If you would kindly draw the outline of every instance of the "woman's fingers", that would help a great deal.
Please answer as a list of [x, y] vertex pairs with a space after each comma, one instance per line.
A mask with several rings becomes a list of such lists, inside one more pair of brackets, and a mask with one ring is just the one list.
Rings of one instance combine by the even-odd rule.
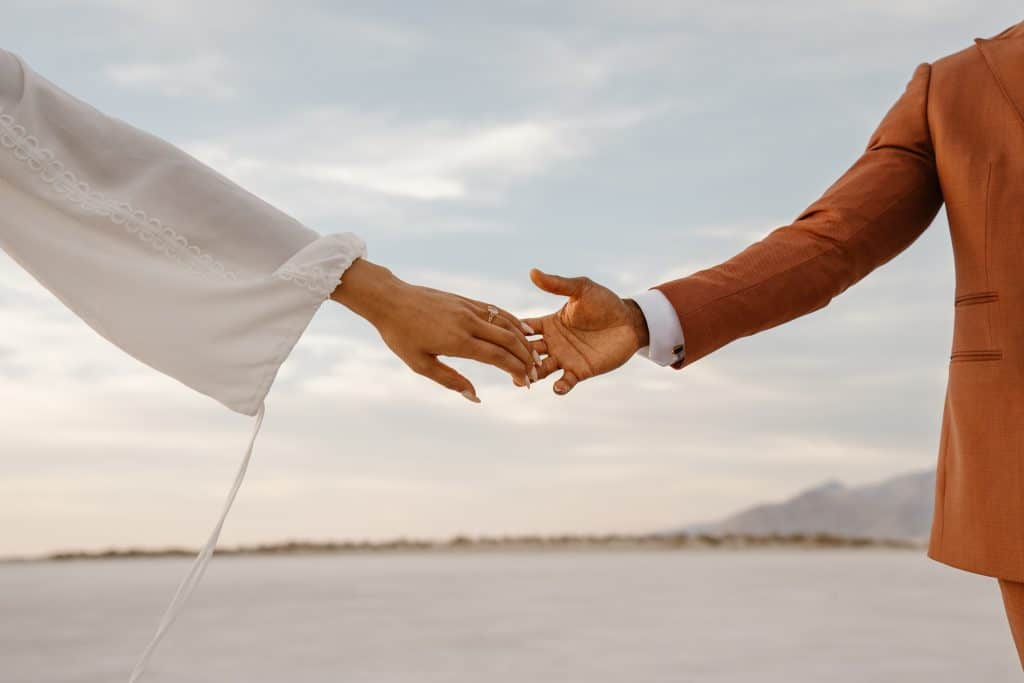
[[481, 321], [473, 331], [477, 338], [499, 346], [511, 353], [523, 363], [525, 371], [532, 379], [536, 379], [536, 364], [532, 350], [526, 340], [517, 335], [507, 327], [508, 323], [501, 319], [497, 319], [492, 323]]
[[462, 357], [491, 365], [508, 372], [514, 379], [518, 378], [524, 381], [527, 385], [531, 383], [531, 379], [529, 375], [529, 368], [533, 367], [532, 362], [528, 365], [505, 348], [490, 342], [479, 339], [471, 339], [464, 349], [454, 354]]
[[432, 356], [424, 356], [413, 369], [418, 373], [449, 389], [459, 393], [468, 400], [475, 403], [481, 402], [472, 383], [465, 377], [449, 366]]
[[[515, 336], [521, 345], [526, 356], [525, 361], [529, 364], [537, 362], [532, 356], [532, 352], [526, 334], [533, 334], [532, 328], [523, 324], [520, 320], [507, 311], [495, 306], [479, 303], [478, 313], [480, 318], [487, 324], [505, 329]], [[520, 356], [519, 352], [510, 348], [513, 353]], [[492, 341], [496, 341], [488, 337], [484, 337]]]
[[499, 311], [499, 315], [509, 322], [513, 329], [523, 333], [525, 340], [525, 335], [530, 335], [535, 334], [534, 328], [509, 312], [499, 307], [495, 307]]
[[555, 358], [549, 356], [543, 359], [541, 367], [538, 370], [538, 379], [543, 380], [559, 369], [559, 365]]
[[530, 328], [531, 332], [527, 334], [532, 335], [543, 334], [544, 322], [545, 317], [529, 318], [522, 319], [523, 324]]

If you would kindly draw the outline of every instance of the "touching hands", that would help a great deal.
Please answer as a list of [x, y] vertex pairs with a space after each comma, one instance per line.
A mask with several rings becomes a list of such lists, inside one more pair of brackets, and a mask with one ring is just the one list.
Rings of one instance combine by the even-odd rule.
[[[561, 369], [562, 373], [552, 387], [557, 394], [566, 395], [579, 382], [617, 369], [648, 343], [648, 329], [643, 315], [637, 304], [584, 277], [566, 278], [531, 270], [531, 277], [536, 287], [569, 300], [554, 314], [522, 321], [497, 307], [454, 294], [406, 283], [382, 267], [360, 258], [346, 271], [343, 281], [330, 297], [371, 322], [387, 346], [414, 371], [479, 404], [476, 388], [466, 377], [439, 360], [439, 356], [461, 357], [494, 366], [508, 373], [517, 386], [529, 386]], [[528, 340], [527, 335], [540, 337]]]
[[565, 395], [579, 382], [616, 369], [624, 364], [641, 348], [648, 345], [648, 330], [644, 316], [635, 302], [621, 298], [609, 289], [584, 277], [566, 278], [547, 274], [535, 269], [531, 271], [531, 278], [536, 286], [549, 293], [568, 297], [568, 301], [558, 312], [543, 317], [524, 320], [543, 338], [531, 342], [535, 352], [547, 355], [542, 364], [540, 374], [541, 380], [561, 368], [563, 375], [553, 384], [555, 393]]
[[497, 367], [509, 373], [517, 384], [528, 386], [537, 379], [541, 360], [525, 336], [534, 332], [512, 315], [487, 304], [446, 292], [409, 284], [397, 278], [387, 269], [360, 258], [345, 273], [342, 283], [332, 294], [332, 298], [366, 319], [377, 329], [386, 345], [415, 372], [461, 394], [470, 401], [480, 402], [473, 384], [463, 375], [439, 360], [438, 356], [467, 358]]

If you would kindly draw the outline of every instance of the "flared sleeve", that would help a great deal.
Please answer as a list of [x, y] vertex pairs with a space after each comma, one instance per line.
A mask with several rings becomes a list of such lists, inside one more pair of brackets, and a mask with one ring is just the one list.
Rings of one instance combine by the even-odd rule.
[[0, 49], [0, 247], [97, 332], [139, 360], [245, 415], [256, 415], [280, 367], [323, 301], [329, 297], [352, 262], [366, 253], [363, 241], [350, 233], [321, 236], [168, 143], [94, 109], [33, 72], [19, 57]]

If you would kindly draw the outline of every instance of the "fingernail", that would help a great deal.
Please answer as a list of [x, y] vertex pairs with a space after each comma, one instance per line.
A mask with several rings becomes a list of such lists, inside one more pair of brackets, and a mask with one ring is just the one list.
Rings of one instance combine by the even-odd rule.
[[535, 350], [532, 351], [535, 363], [539, 368], [542, 364], [542, 361], [540, 356], [539, 353]]
[[532, 388], [532, 383], [529, 376], [524, 376], [525, 386], [526, 384], [527, 388]]
[[527, 334], [532, 335], [536, 334], [536, 333], [531, 326], [530, 326], [524, 322], [521, 323], [523, 331]]
[[566, 392], [566, 388], [564, 384], [560, 383], [556, 383], [554, 387], [555, 391], [559, 394], [563, 394]]
[[469, 390], [461, 392], [461, 395], [468, 400], [478, 404], [482, 401], [477, 397], [475, 393]]
[[534, 367], [530, 369], [530, 375], [533, 381], [539, 381], [538, 378], [538, 374], [537, 369], [538, 368]]

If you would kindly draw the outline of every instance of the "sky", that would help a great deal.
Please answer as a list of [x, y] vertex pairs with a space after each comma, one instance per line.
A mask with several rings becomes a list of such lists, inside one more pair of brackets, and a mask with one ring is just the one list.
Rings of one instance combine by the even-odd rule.
[[[1, 46], [20, 55], [38, 72], [100, 109], [173, 142], [321, 233], [355, 231], [368, 242], [370, 257], [410, 282], [448, 289], [530, 316], [552, 311], [561, 303], [528, 283], [529, 268], [591, 277], [626, 295], [720, 262], [799, 214], [852, 163], [919, 63], [960, 50], [1023, 19], [1017, 3], [958, 0], [699, 2], [645, 0], [573, 2], [317, 2], [94, 0], [5, 0]], [[710, 519], [832, 479], [857, 484], [934, 466], [951, 335], [954, 274], [945, 213], [910, 249], [816, 314], [727, 347], [678, 373], [637, 358], [617, 373], [582, 384], [566, 397], [555, 397], [548, 384], [516, 390], [498, 370], [455, 362], [476, 384], [484, 403], [476, 406], [405, 370], [366, 323], [332, 302], [324, 305], [278, 377], [249, 475], [225, 529], [223, 543], [450, 536], [460, 534], [649, 532]], [[0, 252], [0, 556], [126, 546], [198, 545], [210, 530], [246, 445], [251, 421], [145, 367], [103, 341]]]

